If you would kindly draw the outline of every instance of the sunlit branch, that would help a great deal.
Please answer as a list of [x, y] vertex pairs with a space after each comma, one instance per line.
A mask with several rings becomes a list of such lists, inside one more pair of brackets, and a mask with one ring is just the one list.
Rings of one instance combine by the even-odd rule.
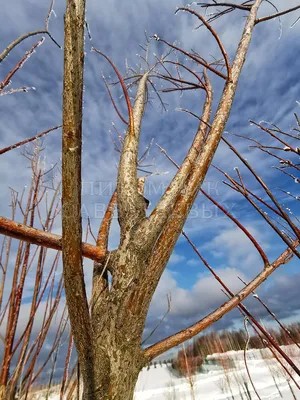
[[[2, 234], [23, 241], [41, 246], [43, 246], [57, 250], [62, 250], [62, 237], [58, 235], [33, 228], [27, 226], [27, 225], [16, 222], [0, 216], [0, 234]], [[91, 244], [82, 242], [82, 254], [86, 257], [97, 261], [102, 262], [106, 255], [104, 251]]]
[[8, 95], [20, 92], [24, 92], [26, 93], [30, 91], [30, 90], [34, 90], [34, 87], [20, 87], [18, 88], [14, 88], [7, 90], [0, 91], [0, 96]]
[[[226, 82], [220, 102], [213, 121], [211, 127], [209, 134], [201, 151], [201, 155], [196, 162], [197, 165], [192, 164], [193, 168], [192, 172], [188, 178], [188, 182], [186, 187], [191, 195], [185, 200], [187, 209], [192, 203], [193, 199], [200, 188], [203, 182], [224, 130], [233, 102], [238, 81], [248, 49], [251, 39], [251, 34], [254, 28], [254, 22], [260, 5], [263, 0], [257, 0], [252, 8], [245, 25], [243, 34], [238, 47], [232, 69], [232, 80]], [[170, 214], [171, 210], [174, 205], [174, 199], [181, 191], [186, 181], [186, 170], [190, 173], [192, 169], [186, 168], [185, 161], [189, 161], [188, 155], [184, 162], [150, 216], [148, 222], [153, 226], [155, 226], [156, 232], [160, 232]]]
[[111, 198], [107, 207], [97, 236], [97, 240], [96, 244], [98, 248], [106, 252], [107, 251], [108, 243], [109, 232], [113, 216], [117, 201], [117, 191], [115, 190]]
[[[270, 276], [276, 269], [289, 260], [292, 253], [292, 249], [287, 249], [271, 264], [268, 266], [261, 272], [244, 288], [227, 302], [198, 322], [183, 330], [167, 338], [160, 341], [144, 350], [144, 355], [147, 360], [151, 360], [159, 355], [176, 346], [193, 337], [217, 321], [243, 301], [246, 297]], [[299, 245], [299, 241], [295, 241], [293, 244], [294, 248]]]
[[118, 200], [118, 217], [121, 229], [121, 233], [122, 239], [125, 232], [128, 232], [133, 225], [145, 217], [145, 209], [144, 204], [138, 191], [137, 182], [137, 174], [138, 154], [141, 126], [145, 108], [145, 100], [147, 88], [148, 73], [145, 73], [138, 83], [138, 85], [133, 108], [134, 132], [131, 132], [131, 128], [129, 127], [124, 138], [123, 146], [118, 171], [118, 180], [117, 184]]
[[[207, 134], [208, 127], [204, 122], [200, 121], [196, 134], [186, 157], [162, 197], [159, 201], [156, 207], [149, 217], [149, 224], [154, 225], [153, 232], [156, 236], [163, 228], [173, 209], [180, 194], [182, 189], [189, 179], [189, 175], [196, 164], [200, 152], [204, 146]], [[210, 120], [213, 96], [212, 95], [212, 88], [206, 72], [204, 70], [206, 89], [206, 98], [202, 112], [202, 120], [207, 122]], [[187, 212], [190, 204], [188, 200], [185, 207]]]

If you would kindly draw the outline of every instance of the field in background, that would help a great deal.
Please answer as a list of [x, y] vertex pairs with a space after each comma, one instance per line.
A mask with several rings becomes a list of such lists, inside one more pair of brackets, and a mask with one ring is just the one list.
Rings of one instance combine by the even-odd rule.
[[[201, 372], [189, 377], [178, 377], [178, 371], [174, 370], [171, 363], [157, 363], [143, 369], [140, 374], [136, 389], [135, 400], [216, 400], [220, 399], [253, 400], [257, 398], [246, 371], [244, 360], [243, 350], [223, 353], [216, 353], [208, 356]], [[291, 400], [300, 399], [300, 392], [292, 380], [272, 355], [269, 349], [252, 349], [247, 351], [247, 362], [251, 378], [261, 399], [281, 399]], [[296, 364], [300, 364], [300, 351], [296, 345], [282, 346]], [[30, 400], [43, 400], [47, 398], [47, 390], [43, 389], [33, 394]], [[51, 393], [49, 393], [48, 400], [59, 400], [59, 386], [51, 388]], [[292, 375], [299, 385], [300, 378]]]

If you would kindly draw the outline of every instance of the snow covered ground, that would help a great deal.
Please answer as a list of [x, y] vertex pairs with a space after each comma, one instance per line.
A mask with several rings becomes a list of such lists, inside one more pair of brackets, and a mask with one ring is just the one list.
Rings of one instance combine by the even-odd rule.
[[[171, 365], [161, 364], [157, 363], [156, 367], [151, 366], [149, 370], [145, 367], [141, 372], [137, 384], [134, 400], [215, 400], [222, 399], [249, 400], [243, 389], [239, 389], [237, 382], [246, 382], [252, 399], [258, 399], [248, 379], [244, 363], [243, 352], [228, 352], [221, 355], [212, 355], [207, 358], [213, 360], [220, 358], [234, 360], [235, 368], [227, 369], [225, 375], [222, 367], [209, 367], [207, 372], [198, 374], [193, 377], [194, 399], [191, 394], [191, 388], [187, 378], [177, 378], [172, 371]], [[249, 350], [247, 354], [248, 365], [252, 379], [261, 399], [276, 399], [282, 398], [288, 400], [300, 399], [300, 392], [292, 381], [290, 383], [294, 392], [295, 398], [293, 395], [284, 376], [273, 359], [268, 363], [263, 359], [259, 350]], [[299, 365], [300, 359], [298, 349], [296, 353], [294, 346], [289, 346], [289, 356], [293, 358], [293, 361]], [[45, 394], [40, 392], [35, 400], [41, 400], [45, 398]], [[53, 393], [48, 400], [58, 400], [59, 396]], [[276, 388], [271, 372], [272, 370], [277, 384]], [[230, 391], [226, 382], [230, 382], [231, 392]], [[300, 378], [298, 379], [293, 375], [299, 384]]]
[[[140, 374], [136, 390], [135, 400], [192, 400], [190, 384], [186, 378], [176, 378], [166, 365], [153, 368], [148, 371], [144, 369]], [[199, 374], [193, 377], [195, 399], [212, 400], [232, 398], [229, 392], [222, 393], [221, 387], [225, 379], [223, 370], [219, 370], [203, 374]], [[248, 364], [249, 366], [251, 377], [259, 394], [262, 399], [273, 399], [280, 398], [280, 394], [276, 388], [269, 369], [263, 360], [249, 360]], [[279, 388], [282, 393], [284, 399], [294, 399], [285, 379], [283, 377], [277, 379]], [[228, 372], [229, 378], [232, 382], [231, 386], [233, 395], [235, 399], [241, 399], [237, 385], [233, 376], [236, 371]], [[237, 365], [239, 374], [246, 376], [246, 371], [244, 365]], [[253, 399], [257, 398], [249, 381], [248, 387]], [[292, 387], [296, 395], [297, 399], [300, 399], [300, 393], [292, 382]]]

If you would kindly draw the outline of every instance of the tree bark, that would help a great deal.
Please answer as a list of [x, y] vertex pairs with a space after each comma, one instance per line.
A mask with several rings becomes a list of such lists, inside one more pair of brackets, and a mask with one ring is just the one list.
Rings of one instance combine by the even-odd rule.
[[134, 242], [130, 241], [125, 244], [111, 256], [107, 263], [113, 265], [114, 270], [112, 283], [109, 290], [101, 278], [103, 274], [104, 264], [95, 269], [93, 287], [93, 301], [91, 313], [92, 327], [92, 334], [94, 346], [94, 367], [96, 395], [95, 400], [131, 400], [139, 372], [146, 363], [141, 347], [141, 343], [145, 320], [143, 309], [139, 308], [134, 301], [143, 269], [147, 267], [147, 262], [144, 258], [143, 252], [138, 252]]

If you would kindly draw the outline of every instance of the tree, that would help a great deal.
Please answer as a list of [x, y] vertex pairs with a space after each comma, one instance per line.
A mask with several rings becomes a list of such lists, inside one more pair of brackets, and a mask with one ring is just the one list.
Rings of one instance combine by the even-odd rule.
[[[82, 242], [81, 197], [82, 109], [85, 18], [85, 0], [68, 0], [65, 14], [62, 164], [62, 236], [63, 237], [0, 217], [0, 233], [30, 243], [62, 251], [65, 291], [71, 328], [77, 352], [84, 389], [84, 399], [129, 400], [133, 398], [134, 387], [140, 370], [157, 356], [201, 332], [239, 304], [280, 266], [289, 261], [294, 254], [298, 257], [299, 230], [255, 171], [227, 140], [222, 138], [258, 180], [277, 208], [272, 207], [296, 237], [291, 239], [282, 234], [276, 224], [266, 217], [266, 222], [272, 226], [286, 244], [288, 248], [271, 263], [261, 247], [243, 225], [212, 198], [207, 197], [220, 209], [248, 236], [263, 260], [264, 269], [237, 295], [227, 290], [231, 300], [195, 324], [145, 349], [141, 345], [145, 321], [151, 300], [193, 204], [200, 190], [223, 134], [231, 110], [240, 76], [256, 25], [300, 8], [300, 6], [262, 18], [257, 17], [262, 0], [239, 4], [223, 3], [199, 3], [205, 9], [218, 6], [223, 9], [207, 19], [189, 7], [180, 7], [177, 12], [184, 11], [199, 19], [202, 25], [209, 30], [218, 45], [222, 57], [221, 61], [208, 62], [195, 52], [188, 52], [170, 43], [156, 34], [151, 38], [164, 44], [170, 51], [150, 65], [146, 54], [144, 58], [146, 67], [124, 78], [109, 58], [97, 49], [92, 49], [111, 63], [123, 91], [128, 111], [128, 120], [121, 115], [108, 88], [111, 99], [118, 114], [127, 127], [125, 137], [121, 139], [120, 156], [117, 185], [99, 229], [96, 245]], [[144, 180], [138, 177], [139, 149], [141, 127], [147, 101], [148, 86], [152, 87], [161, 99], [154, 83], [155, 78], [172, 86], [164, 92], [198, 90], [206, 94], [201, 117], [197, 116], [199, 125], [188, 153], [165, 192], [150, 215], [146, 215], [147, 203], [143, 195]], [[220, 38], [212, 26], [213, 20], [233, 11], [247, 12], [247, 18], [233, 62], [229, 58]], [[89, 306], [86, 292], [81, 257], [89, 257], [94, 261], [92, 300]], [[117, 207], [120, 230], [120, 243], [117, 249], [108, 252], [108, 238], [114, 207]], [[223, 93], [213, 116], [213, 91], [210, 76], [214, 76], [224, 82]], [[231, 187], [242, 194], [255, 208], [254, 202], [240, 175], [238, 182], [225, 173]], [[25, 36], [12, 43], [1, 55], [1, 62], [7, 55]], [[128, 91], [128, 80], [131, 88], [136, 87], [135, 101], [132, 106]], [[188, 66], [183, 57], [193, 62], [196, 69], [203, 68], [201, 74]], [[1, 391], [4, 399], [7, 382], [3, 381]], [[298, 150], [290, 145], [288, 149], [298, 155]], [[50, 37], [47, 19], [45, 31]], [[109, 283], [109, 272], [113, 279]], [[29, 35], [42, 33], [38, 31]]]

